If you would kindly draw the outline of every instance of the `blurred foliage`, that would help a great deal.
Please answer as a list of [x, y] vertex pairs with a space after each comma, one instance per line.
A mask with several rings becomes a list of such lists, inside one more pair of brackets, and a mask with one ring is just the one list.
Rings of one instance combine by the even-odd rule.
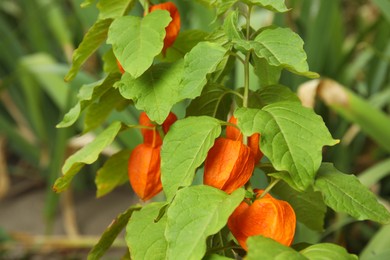
[[[63, 115], [76, 103], [76, 95], [81, 86], [103, 78], [102, 58], [108, 47], [104, 46], [83, 66], [83, 71], [70, 83], [64, 82], [63, 78], [69, 70], [72, 53], [95, 20], [97, 13], [96, 6], [80, 9], [81, 0], [0, 0], [0, 7], [0, 69], [0, 137], [6, 137], [6, 146], [0, 153], [5, 154], [8, 175], [19, 180], [38, 181], [47, 185], [46, 214], [49, 225], [53, 217], [59, 199], [51, 190], [52, 183], [61, 172], [63, 161], [74, 149], [68, 143], [69, 138], [81, 132], [83, 127], [81, 121], [66, 129], [56, 129], [55, 125], [62, 120]], [[390, 107], [390, 5], [388, 0], [286, 0], [287, 4], [292, 10], [284, 14], [275, 15], [260, 9], [254, 12], [252, 24], [267, 25], [273, 22], [282, 27], [290, 27], [303, 38], [311, 70], [340, 83], [369, 104], [373, 109], [382, 111], [389, 119]], [[390, 186], [389, 153], [365, 133], [360, 131], [359, 120], [351, 121], [318, 100], [315, 111], [323, 117], [333, 136], [341, 140], [341, 144], [326, 150], [324, 160], [335, 163], [336, 167], [345, 172], [360, 174], [362, 182], [373, 189], [389, 206]], [[327, 230], [322, 234], [312, 232], [303, 226], [299, 227], [296, 241], [330, 241], [345, 245], [351, 253], [362, 253], [362, 259], [373, 259], [372, 251], [385, 258], [390, 254], [387, 247], [379, 242], [390, 241], [390, 230], [384, 226], [378, 233], [379, 226], [369, 222], [356, 222], [347, 217], [328, 212]], [[213, 21], [213, 12], [196, 1], [177, 1], [182, 19], [183, 29], [198, 28], [209, 31], [223, 20]], [[135, 124], [138, 112], [129, 108], [119, 112], [113, 111], [106, 121], [111, 122], [117, 118]], [[131, 131], [125, 136], [120, 136], [115, 145], [132, 148], [140, 141], [140, 134], [136, 131]], [[296, 90], [305, 79], [287, 72], [282, 73], [282, 83]], [[390, 124], [390, 119], [372, 124], [373, 129], [379, 129]], [[242, 82], [242, 71], [237, 69], [232, 80], [238, 83]], [[185, 113], [180, 105], [176, 110], [179, 117]], [[135, 12], [142, 13], [141, 6], [137, 6]], [[254, 76], [251, 85], [259, 85]], [[97, 168], [93, 166], [89, 171], [95, 173]]]

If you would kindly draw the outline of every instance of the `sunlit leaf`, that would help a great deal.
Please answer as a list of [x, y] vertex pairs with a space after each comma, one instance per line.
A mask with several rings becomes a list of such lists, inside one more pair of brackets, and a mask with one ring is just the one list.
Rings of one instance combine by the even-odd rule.
[[126, 72], [130, 73], [135, 78], [141, 76], [152, 64], [155, 56], [156, 56], [162, 51], [164, 38], [166, 33], [165, 28], [172, 19], [171, 18], [168, 11], [164, 10], [156, 10], [142, 18], [134, 16], [126, 16], [120, 17], [114, 20], [109, 29], [107, 43], [112, 44], [114, 53], [116, 57]]
[[152, 121], [156, 121], [157, 123], [162, 124], [168, 115], [173, 105], [177, 103], [180, 99], [179, 98], [178, 89], [179, 87], [183, 69], [183, 62], [178, 62], [173, 64], [167, 63], [161, 63], [153, 66], [148, 70], [139, 78], [133, 78], [130, 74], [125, 73], [118, 85], [121, 95], [126, 98], [133, 100], [136, 107], [140, 110], [144, 110]]
[[323, 163], [319, 170], [317, 178], [314, 184], [315, 189], [319, 191], [323, 194], [325, 203], [337, 212], [344, 212], [359, 220], [364, 220], [368, 219], [385, 224], [390, 222], [390, 212], [381, 204], [378, 201], [374, 194], [367, 189], [364, 185], [360, 183], [356, 176], [344, 174], [339, 171], [330, 163]]
[[99, 13], [99, 19], [114, 18], [116, 18], [127, 14], [132, 7], [134, 6], [135, 2], [135, 0], [98, 0], [100, 1], [96, 4], [100, 12]]
[[252, 49], [257, 57], [264, 58], [271, 66], [282, 67], [294, 73], [308, 77], [313, 78], [320, 76], [316, 73], [310, 72], [308, 67], [306, 54], [303, 48], [303, 41], [298, 34], [294, 33], [290, 28], [270, 28], [262, 31], [253, 41], [239, 40], [233, 40], [238, 49], [248, 51]]
[[294, 182], [296, 189], [304, 190], [314, 182], [314, 178], [322, 160], [322, 148], [326, 145], [331, 146], [339, 142], [337, 140], [333, 140], [321, 117], [315, 114], [313, 110], [306, 108], [295, 102], [278, 102], [266, 106], [261, 109], [247, 109], [243, 108], [239, 109], [234, 113], [238, 120], [238, 124], [245, 135], [249, 136], [256, 132], [261, 134], [260, 146], [262, 151], [269, 159], [277, 171], [287, 171]]
[[65, 78], [66, 82], [71, 80], [74, 79], [80, 68], [84, 63], [99, 47], [107, 38], [108, 29], [113, 19], [105, 19], [103, 20], [99, 20], [88, 30], [78, 48], [74, 51], [72, 59], [72, 66], [69, 71]]
[[289, 10], [286, 6], [285, 4], [285, 0], [243, 0], [243, 2], [247, 3], [247, 4], [260, 6], [269, 10], [276, 12], [285, 12]]
[[155, 203], [157, 202], [148, 204], [141, 209], [141, 211], [135, 212], [128, 223], [126, 230], [126, 240], [132, 259], [136, 260], [141, 259], [155, 260], [166, 259], [167, 243], [164, 234], [166, 227], [167, 218], [166, 214], [156, 222], [155, 220], [159, 213], [160, 209], [164, 206], [163, 202]]
[[206, 157], [209, 149], [211, 148], [214, 143], [215, 138], [219, 136], [221, 132], [221, 127], [218, 120], [207, 116], [201, 116], [199, 117], [190, 117], [180, 120], [173, 124], [164, 139], [161, 154], [161, 169], [163, 189], [168, 199], [171, 199], [179, 187], [189, 186], [192, 182], [196, 169], [202, 164]]
[[206, 76], [211, 73], [214, 72], [218, 65], [224, 57], [226, 50], [218, 44], [214, 43], [206, 42], [200, 42], [188, 53], [186, 55], [184, 59], [184, 68], [183, 79], [181, 83], [181, 88], [179, 94], [182, 99], [189, 98], [194, 98], [200, 95], [204, 86], [206, 85], [207, 81]]
[[209, 186], [202, 185], [198, 186], [193, 186], [184, 188], [178, 191], [174, 199], [167, 212], [168, 217], [167, 228], [165, 234], [168, 244], [167, 255], [168, 259], [201, 259], [204, 255], [206, 251], [206, 241], [207, 237], [218, 232], [227, 222], [228, 218], [237, 206], [242, 202], [245, 192], [243, 189], [238, 189], [230, 195], [220, 190]]
[[69, 112], [65, 114], [63, 120], [55, 126], [59, 128], [67, 127], [75, 123], [79, 117], [81, 112], [91, 104], [94, 102], [110, 89], [116, 81], [120, 79], [120, 73], [112, 73], [114, 74], [109, 74], [106, 78], [90, 84], [84, 85], [80, 88], [78, 95], [78, 103], [72, 108], [71, 108]]
[[248, 260], [270, 259], [303, 260], [307, 260], [307, 258], [303, 256], [291, 248], [283, 245], [279, 243], [272, 239], [261, 236], [253, 236], [248, 238], [247, 242], [248, 248], [248, 253], [245, 259]]
[[85, 164], [91, 164], [97, 160], [100, 153], [102, 152], [104, 148], [111, 144], [121, 128], [121, 122], [114, 122], [96, 137], [93, 141], [82, 148], [68, 158], [65, 162], [62, 168], [63, 176], [57, 179], [53, 187], [55, 192], [61, 192], [67, 189], [71, 182], [73, 178]]
[[323, 259], [325, 255], [327, 259], [335, 259], [352, 260], [356, 260], [359, 258], [355, 255], [351, 254], [350, 255], [344, 247], [339, 246], [335, 244], [327, 243], [322, 243], [314, 245], [308, 247], [301, 251], [299, 252], [310, 260]]

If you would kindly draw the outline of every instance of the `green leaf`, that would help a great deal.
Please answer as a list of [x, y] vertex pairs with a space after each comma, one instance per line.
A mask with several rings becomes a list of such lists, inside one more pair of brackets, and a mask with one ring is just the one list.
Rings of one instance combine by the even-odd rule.
[[[250, 91], [248, 103], [248, 108], [258, 108], [260, 109], [267, 105], [279, 102], [295, 102], [300, 104], [300, 101], [296, 94], [287, 87], [282, 85], [271, 85], [263, 88], [254, 92]], [[242, 98], [235, 98], [239, 108], [242, 106]], [[242, 87], [239, 91], [242, 95], [244, 91]]]
[[193, 100], [187, 108], [186, 111], [186, 116], [199, 116], [204, 115], [217, 118], [221, 120], [226, 120], [228, 114], [230, 109], [231, 99], [229, 91], [232, 91], [216, 84], [208, 84], [203, 90], [201, 95]]
[[195, 171], [204, 161], [210, 148], [213, 146], [215, 138], [219, 136], [221, 132], [221, 127], [218, 120], [210, 117], [202, 116], [198, 117], [189, 117], [178, 121], [173, 124], [164, 139], [161, 154], [161, 175], [163, 189], [169, 201], [173, 196], [178, 188], [188, 186], [191, 184], [194, 177]]
[[111, 88], [101, 96], [98, 102], [90, 104], [87, 109], [86, 114], [85, 112], [84, 128], [83, 132], [85, 133], [90, 131], [100, 126], [106, 119], [109, 116], [113, 109], [117, 108], [121, 108], [121, 107], [129, 102], [128, 100], [124, 99], [117, 89]]
[[97, 194], [95, 195], [99, 198], [107, 194], [117, 187], [127, 182], [128, 180], [128, 175], [127, 171], [128, 161], [131, 151], [129, 150], [123, 150], [111, 156], [105, 163], [102, 168], [97, 171], [97, 175], [95, 181], [97, 189]]
[[118, 17], [126, 15], [133, 6], [134, 6], [135, 2], [134, 0], [99, 0], [97, 6], [100, 12], [99, 13], [99, 19], [103, 19], [112, 18], [114, 19]]
[[155, 121], [159, 124], [162, 124], [168, 115], [173, 105], [179, 101], [178, 90], [183, 70], [183, 62], [177, 62], [173, 64], [169, 63], [161, 63], [153, 66], [140, 77], [135, 79], [130, 74], [126, 73], [123, 75], [122, 79], [118, 84], [120, 92], [124, 98], [133, 100], [137, 109], [141, 110], [145, 110], [151, 120]]
[[174, 62], [180, 59], [182, 59], [185, 55], [187, 53], [200, 42], [205, 41], [205, 39], [209, 34], [209, 33], [199, 30], [185, 30], [187, 31], [180, 32], [174, 43], [171, 47], [166, 50], [166, 54], [165, 57], [160, 56], [159, 59], [160, 58], [165, 62]]
[[234, 40], [235, 44], [238, 49], [248, 51], [253, 50], [256, 56], [260, 58], [264, 58], [271, 66], [282, 67], [296, 74], [312, 78], [320, 77], [317, 73], [311, 72], [308, 70], [307, 57], [303, 47], [303, 41], [298, 34], [294, 33], [290, 28], [270, 28], [264, 30], [252, 41], [238, 40]]
[[242, 1], [250, 5], [256, 5], [267, 9], [276, 12], [285, 12], [289, 10], [286, 6], [285, 4], [285, 0], [244, 0]]
[[217, 18], [219, 17], [226, 12], [231, 8], [234, 7], [232, 6], [238, 2], [238, 0], [219, 0], [217, 5], [215, 6], [217, 13]]
[[63, 176], [57, 179], [53, 187], [55, 192], [61, 192], [67, 189], [70, 183], [73, 178], [82, 167], [86, 164], [91, 164], [97, 160], [99, 155], [103, 150], [106, 147], [111, 144], [121, 128], [121, 122], [113, 122], [110, 126], [98, 135], [93, 141], [82, 148], [68, 158], [65, 162], [62, 168]]
[[152, 203], [148, 204], [141, 209], [141, 211], [136, 212], [135, 211], [126, 228], [126, 240], [132, 259], [136, 260], [141, 259], [155, 260], [166, 259], [167, 243], [164, 234], [166, 227], [167, 218], [166, 214], [156, 223], [155, 219], [158, 215], [161, 207], [162, 207], [166, 204], [162, 202]]
[[316, 173], [322, 161], [322, 148], [326, 145], [330, 146], [339, 143], [332, 138], [321, 117], [315, 114], [313, 110], [302, 106], [296, 102], [279, 102], [265, 106], [261, 110], [240, 108], [234, 113], [238, 120], [238, 125], [245, 135], [249, 136], [255, 133], [260, 133], [261, 137], [260, 146], [262, 151], [272, 163], [276, 170], [281, 171], [287, 171], [290, 175], [295, 184], [294, 188], [302, 191], [312, 184]]
[[244, 39], [244, 37], [243, 33], [237, 28], [239, 13], [237, 9], [236, 11], [230, 12], [226, 18], [225, 18], [223, 26], [225, 32], [227, 36], [230, 41], [236, 39]]
[[314, 184], [314, 188], [322, 193], [326, 204], [334, 210], [338, 212], [344, 212], [359, 220], [364, 220], [368, 219], [374, 221], [385, 224], [390, 222], [390, 214], [383, 205], [378, 202], [376, 196], [371, 192], [362, 184], [359, 181], [356, 176], [344, 174], [339, 171], [330, 163], [323, 163], [318, 172], [317, 178]]
[[307, 260], [307, 258], [303, 256], [291, 248], [283, 245], [279, 243], [272, 239], [261, 236], [250, 236], [247, 241], [248, 249], [248, 253], [245, 259], [248, 260], [271, 259], [276, 259], [297, 260]]
[[104, 254], [110, 247], [116, 238], [119, 234], [124, 228], [128, 222], [133, 212], [137, 211], [141, 209], [141, 207], [137, 205], [130, 207], [124, 212], [117, 216], [104, 232], [101, 237], [99, 241], [91, 250], [88, 254], [88, 260], [100, 259]]
[[322, 243], [314, 245], [308, 247], [301, 251], [299, 252], [306, 257], [311, 260], [324, 259], [325, 256], [326, 258], [327, 259], [335, 259], [352, 260], [356, 260], [359, 258], [355, 255], [351, 254], [350, 255], [344, 247], [339, 246], [335, 244], [327, 243]]
[[72, 65], [69, 71], [65, 77], [65, 81], [71, 81], [77, 74], [80, 68], [84, 63], [99, 47], [102, 43], [106, 40], [107, 36], [108, 29], [113, 19], [105, 19], [103, 20], [99, 20], [88, 30], [79, 46], [73, 54], [72, 61]]
[[231, 258], [216, 254], [211, 254], [213, 255], [208, 255], [201, 259], [206, 260], [224, 260], [233, 259], [235, 258]]
[[168, 259], [201, 259], [204, 255], [206, 251], [206, 241], [207, 237], [218, 232], [227, 222], [228, 218], [237, 206], [242, 202], [245, 192], [243, 189], [239, 189], [229, 195], [220, 190], [209, 186], [202, 185], [183, 188], [177, 192], [176, 196], [167, 212], [168, 217], [167, 226], [165, 234], [168, 243], [167, 256]]
[[325, 215], [327, 208], [323, 200], [321, 192], [315, 192], [311, 186], [306, 190], [302, 192], [299, 192], [293, 189], [284, 182], [280, 182], [275, 186], [273, 187], [272, 191], [279, 196], [277, 197], [288, 202], [293, 208], [296, 214], [297, 220], [305, 225], [310, 229], [322, 232], [324, 228], [324, 221]]
[[141, 76], [152, 64], [155, 56], [157, 56], [161, 51], [163, 47], [163, 41], [166, 33], [165, 28], [172, 19], [167, 10], [156, 10], [142, 18], [133, 16], [128, 16], [120, 17], [114, 20], [109, 29], [107, 43], [112, 44], [114, 53], [117, 58], [126, 72], [130, 73], [135, 78]]
[[84, 0], [84, 2], [83, 2], [79, 5], [83, 8], [88, 6], [95, 2], [97, 0]]
[[75, 123], [79, 117], [81, 112], [110, 89], [116, 81], [120, 79], [120, 73], [112, 73], [114, 74], [109, 74], [106, 78], [90, 84], [84, 85], [80, 89], [78, 95], [78, 103], [65, 115], [63, 119], [56, 127], [59, 128], [67, 127]]
[[219, 63], [223, 60], [224, 56], [227, 51], [222, 47], [219, 44], [207, 42], [199, 42], [190, 52], [185, 55], [184, 62], [184, 72], [183, 79], [181, 83], [181, 88], [179, 92], [180, 99], [190, 98], [192, 99], [200, 95], [204, 86], [206, 85], [207, 81], [207, 75], [215, 71]]
[[257, 57], [255, 54], [253, 57], [254, 67], [254, 71], [255, 73], [258, 77], [260, 81], [260, 86], [265, 87], [271, 85], [277, 85], [280, 79], [282, 69], [281, 67], [273, 66], [269, 65], [269, 64], [266, 59]]

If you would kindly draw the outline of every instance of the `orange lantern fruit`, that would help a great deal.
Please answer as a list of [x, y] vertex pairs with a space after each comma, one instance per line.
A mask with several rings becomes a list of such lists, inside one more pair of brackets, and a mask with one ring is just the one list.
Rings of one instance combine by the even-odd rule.
[[165, 56], [166, 49], [170, 47], [175, 41], [179, 33], [181, 24], [180, 15], [176, 6], [173, 2], [168, 2], [164, 3], [153, 5], [149, 8], [149, 12], [153, 12], [155, 10], [167, 10], [170, 14], [172, 20], [169, 24], [165, 29], [166, 31], [166, 35], [164, 39], [164, 44], [162, 52]]
[[[248, 198], [239, 205], [228, 219], [228, 227], [241, 246], [247, 251], [246, 239], [251, 236], [261, 235], [272, 239], [286, 246], [290, 246], [294, 238], [296, 223], [296, 216], [294, 211], [290, 204], [284, 201], [273, 198], [268, 192], [263, 198], [257, 199], [251, 204]], [[257, 198], [262, 194], [263, 190], [255, 190]]]
[[140, 144], [132, 151], [128, 163], [128, 174], [130, 183], [134, 191], [138, 196], [140, 198], [145, 201], [150, 199], [160, 192], [162, 189], [161, 177], [160, 162], [160, 154], [161, 146], [153, 147], [149, 145], [145, 144]]
[[222, 190], [230, 194], [231, 193], [238, 188], [244, 185], [250, 178], [253, 172], [255, 163], [254, 162], [254, 158], [249, 147], [245, 145], [240, 141], [236, 141], [224, 138], [217, 138], [213, 146], [209, 151], [205, 162], [204, 175], [204, 184], [212, 186]]
[[[247, 144], [250, 148], [254, 155], [255, 159], [255, 164], [256, 164], [260, 161], [263, 156], [263, 154], [260, 150], [259, 145], [260, 138], [260, 134], [257, 133], [252, 135], [247, 139]], [[238, 141], [243, 139], [243, 135], [240, 130], [236, 127], [232, 126], [227, 126], [226, 129], [226, 136], [229, 140], [230, 139]], [[231, 123], [235, 125], [237, 125], [238, 119], [233, 116], [232, 116], [229, 121]]]

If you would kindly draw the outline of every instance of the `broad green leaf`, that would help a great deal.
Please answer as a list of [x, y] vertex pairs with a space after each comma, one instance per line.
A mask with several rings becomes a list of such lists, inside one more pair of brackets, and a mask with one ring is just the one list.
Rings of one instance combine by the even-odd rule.
[[[295, 102], [300, 104], [300, 101], [296, 94], [287, 87], [282, 85], [271, 85], [263, 88], [254, 92], [250, 91], [249, 95], [248, 106], [250, 108], [258, 108], [260, 109], [267, 105], [279, 102]], [[242, 99], [237, 97], [236, 101], [239, 107], [243, 106], [242, 105]], [[238, 90], [243, 95], [244, 88]]]
[[136, 1], [132, 0], [99, 0], [97, 6], [100, 12], [99, 13], [99, 19], [113, 18], [114, 19], [118, 17], [126, 15], [131, 8], [132, 8]]
[[216, 233], [226, 225], [228, 218], [237, 206], [241, 203], [244, 198], [245, 190], [239, 189], [229, 195], [220, 190], [209, 186], [201, 185], [183, 188], [177, 192], [175, 198], [168, 209], [167, 214], [168, 217], [165, 235], [168, 243], [167, 255], [168, 259], [201, 259], [204, 255], [206, 251], [206, 240], [208, 236]]
[[78, 48], [74, 51], [72, 59], [72, 65], [69, 71], [65, 77], [65, 81], [71, 81], [77, 74], [80, 68], [84, 63], [99, 47], [106, 39], [109, 26], [112, 22], [112, 19], [105, 19], [103, 20], [99, 20], [88, 30]]
[[327, 208], [323, 200], [322, 196], [320, 192], [315, 192], [311, 186], [306, 190], [302, 192], [298, 192], [290, 187], [284, 182], [280, 182], [275, 186], [273, 187], [272, 191], [279, 196], [277, 197], [288, 202], [293, 208], [296, 214], [297, 220], [305, 225], [310, 229], [322, 232], [324, 228], [324, 221], [325, 215]]
[[310, 260], [332, 259], [354, 260], [356, 260], [359, 258], [355, 255], [351, 254], [350, 255], [344, 247], [339, 246], [335, 244], [327, 243], [322, 243], [314, 245], [308, 247], [301, 251], [299, 252]]
[[185, 55], [187, 53], [200, 42], [205, 41], [205, 38], [210, 34], [208, 33], [203, 31], [197, 30], [187, 30], [180, 33], [171, 47], [166, 50], [166, 54], [165, 57], [159, 57], [165, 62], [173, 62], [183, 58]]
[[160, 210], [166, 203], [161, 202], [148, 204], [141, 209], [141, 211], [135, 212], [128, 223], [126, 230], [126, 241], [131, 255], [131, 259], [138, 260], [148, 259], [153, 260], [167, 259], [166, 257], [167, 243], [164, 234], [166, 227], [167, 218], [166, 214], [157, 222], [154, 221], [158, 215]]
[[314, 184], [314, 188], [322, 193], [326, 204], [334, 210], [338, 212], [344, 212], [359, 220], [364, 220], [368, 219], [374, 221], [385, 224], [390, 222], [390, 213], [383, 205], [378, 202], [376, 196], [371, 192], [362, 184], [359, 181], [355, 175], [350, 175], [344, 174], [339, 171], [330, 163], [323, 163], [318, 172], [317, 178]]
[[208, 84], [203, 90], [201, 95], [193, 100], [187, 108], [186, 111], [186, 116], [197, 116], [204, 115], [217, 118], [221, 120], [226, 120], [228, 114], [230, 109], [231, 99], [230, 94], [230, 90], [218, 85], [214, 84]]
[[97, 160], [99, 155], [103, 150], [106, 147], [111, 144], [121, 128], [121, 122], [113, 122], [110, 126], [98, 135], [93, 141], [82, 148], [68, 158], [65, 162], [62, 168], [63, 176], [58, 178], [55, 183], [53, 187], [55, 192], [61, 192], [67, 189], [71, 182], [73, 178], [82, 167], [86, 164], [91, 164]]
[[285, 0], [243, 0], [243, 2], [247, 3], [247, 4], [260, 6], [269, 10], [276, 12], [285, 12], [289, 10], [286, 6], [285, 4]]
[[247, 242], [248, 248], [248, 253], [245, 259], [248, 260], [270, 259], [293, 260], [307, 260], [307, 258], [303, 256], [291, 248], [283, 245], [279, 243], [272, 239], [261, 236], [253, 236], [248, 238]]
[[168, 115], [173, 105], [179, 101], [178, 90], [183, 70], [183, 62], [180, 61], [173, 64], [167, 63], [161, 63], [153, 66], [140, 77], [135, 79], [130, 74], [126, 73], [123, 75], [122, 79], [118, 84], [120, 92], [124, 98], [133, 100], [137, 109], [145, 111], [151, 120], [157, 122], [158, 124], [162, 124]]
[[191, 184], [194, 177], [195, 171], [204, 161], [210, 148], [213, 146], [215, 138], [219, 136], [221, 132], [221, 127], [218, 120], [207, 116], [202, 116], [198, 117], [190, 117], [180, 120], [173, 124], [164, 139], [161, 154], [161, 175], [163, 189], [169, 201], [173, 196], [178, 188], [188, 186]]
[[104, 254], [108, 250], [119, 234], [126, 226], [132, 214], [136, 211], [140, 210], [142, 208], [137, 205], [130, 207], [124, 212], [117, 216], [113, 221], [107, 228], [102, 235], [99, 241], [91, 250], [88, 254], [88, 260], [100, 259]]
[[303, 47], [303, 41], [298, 34], [294, 33], [290, 28], [270, 28], [264, 30], [252, 41], [238, 40], [234, 40], [236, 47], [241, 50], [243, 49], [247, 51], [253, 50], [256, 56], [260, 58], [264, 58], [271, 66], [282, 67], [296, 74], [312, 78], [320, 76], [316, 73], [308, 71], [307, 57]]
[[172, 19], [167, 10], [156, 10], [142, 18], [133, 16], [128, 16], [120, 17], [114, 20], [109, 29], [107, 43], [112, 44], [114, 53], [117, 58], [126, 72], [130, 73], [135, 78], [141, 76], [152, 64], [155, 56], [157, 56], [161, 51], [163, 47], [163, 41], [166, 33], [165, 28]]
[[117, 187], [127, 182], [128, 180], [128, 175], [127, 171], [128, 161], [131, 151], [129, 150], [123, 150], [111, 156], [105, 163], [102, 168], [97, 171], [97, 175], [95, 179], [95, 183], [97, 188], [97, 192], [96, 196], [99, 198], [107, 194]]
[[183, 99], [188, 98], [194, 98], [200, 95], [204, 86], [206, 85], [207, 81], [207, 75], [215, 71], [219, 63], [223, 60], [226, 50], [218, 44], [214, 43], [206, 42], [199, 42], [190, 52], [185, 55], [184, 62], [184, 70], [183, 79], [181, 83], [181, 88], [179, 92], [179, 96]]
[[295, 102], [278, 102], [266, 106], [261, 109], [247, 109], [243, 108], [239, 109], [234, 113], [238, 120], [238, 125], [245, 135], [249, 136], [255, 133], [260, 133], [261, 137], [260, 146], [262, 151], [272, 163], [276, 170], [281, 171], [287, 171], [290, 175], [295, 184], [294, 188], [302, 191], [312, 184], [316, 173], [322, 161], [322, 148], [326, 145], [330, 146], [339, 143], [332, 138], [321, 117], [314, 113], [312, 109], [306, 108]]
[[229, 40], [238, 39], [244, 39], [244, 35], [243, 34], [237, 27], [238, 21], [238, 17], [239, 13], [237, 9], [236, 11], [230, 12], [226, 18], [225, 18], [223, 26], [226, 34]]
[[224, 260], [233, 259], [235, 258], [231, 258], [224, 256], [216, 254], [211, 254], [213, 255], [208, 255], [201, 259], [206, 260]]
[[88, 6], [95, 2], [97, 0], [84, 0], [84, 2], [83, 2], [79, 5], [83, 8]]
[[84, 124], [84, 128], [83, 132], [85, 133], [90, 131], [100, 126], [105, 121], [112, 111], [112, 110], [116, 108], [120, 108], [128, 103], [129, 101], [123, 98], [117, 89], [111, 88], [100, 97], [99, 101], [91, 104], [88, 107], [85, 114]]
[[282, 69], [281, 67], [273, 66], [269, 65], [269, 64], [266, 59], [257, 57], [256, 55], [253, 56], [254, 70], [255, 74], [257, 75], [260, 81], [260, 86], [265, 87], [271, 85], [277, 85], [279, 81], [281, 74]]
[[90, 84], [84, 85], [81, 87], [77, 96], [79, 100], [77, 104], [65, 115], [63, 119], [56, 127], [60, 128], [67, 127], [75, 123], [79, 117], [81, 112], [96, 100], [99, 98], [113, 86], [114, 82], [120, 79], [120, 73], [112, 73], [114, 74], [109, 74], [106, 78]]

